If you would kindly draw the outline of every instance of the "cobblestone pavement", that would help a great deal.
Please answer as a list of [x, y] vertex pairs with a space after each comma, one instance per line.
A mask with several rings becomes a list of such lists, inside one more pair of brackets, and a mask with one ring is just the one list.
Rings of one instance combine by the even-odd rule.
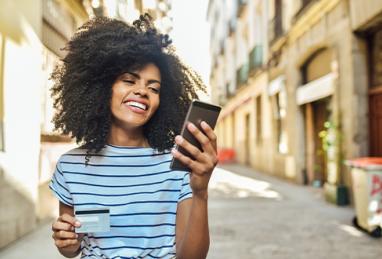
[[[354, 214], [354, 209], [350, 207], [340, 207], [324, 202], [322, 190], [316, 188], [296, 185], [264, 174], [257, 173], [249, 168], [235, 164], [216, 169], [210, 183], [209, 216], [211, 243], [208, 259], [230, 259], [235, 258], [244, 259], [291, 258], [295, 259], [302, 258], [358, 259], [381, 258], [382, 250], [382, 239], [374, 239], [356, 229], [350, 224]], [[63, 259], [56, 250], [51, 239], [50, 221], [43, 224], [35, 231], [0, 251], [0, 259]]]

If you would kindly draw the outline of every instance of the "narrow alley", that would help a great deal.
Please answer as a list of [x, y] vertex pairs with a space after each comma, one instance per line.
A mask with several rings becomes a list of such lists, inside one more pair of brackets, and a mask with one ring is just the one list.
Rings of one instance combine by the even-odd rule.
[[[330, 258], [334, 259], [345, 258], [351, 259], [376, 258], [382, 254], [382, 240], [372, 238], [352, 226], [351, 222], [355, 212], [352, 207], [339, 207], [326, 202], [323, 197], [322, 189], [292, 184], [267, 175], [256, 172], [246, 167], [235, 164], [230, 164], [216, 169], [210, 184], [210, 197], [209, 210], [211, 243], [208, 259], [224, 259], [233, 258], [248, 259], [259, 258], [263, 259], [294, 258]], [[0, 259], [20, 259], [28, 255], [28, 259], [63, 259], [56, 250], [51, 239], [50, 222], [45, 222], [40, 228], [4, 249], [0, 253]]]

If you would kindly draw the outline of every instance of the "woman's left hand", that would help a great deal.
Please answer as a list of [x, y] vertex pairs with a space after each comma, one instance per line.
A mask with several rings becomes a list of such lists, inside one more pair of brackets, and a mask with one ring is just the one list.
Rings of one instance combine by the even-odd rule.
[[188, 129], [200, 143], [202, 147], [202, 151], [180, 136], [176, 136], [175, 141], [178, 146], [180, 146], [190, 153], [196, 160], [184, 155], [173, 148], [173, 156], [191, 169], [190, 180], [190, 185], [193, 191], [193, 196], [201, 195], [201, 197], [205, 197], [207, 193], [208, 184], [213, 170], [218, 162], [217, 155], [217, 149], [216, 136], [213, 130], [206, 122], [202, 121], [201, 126], [204, 132], [200, 131], [194, 124], [188, 123], [187, 127]]

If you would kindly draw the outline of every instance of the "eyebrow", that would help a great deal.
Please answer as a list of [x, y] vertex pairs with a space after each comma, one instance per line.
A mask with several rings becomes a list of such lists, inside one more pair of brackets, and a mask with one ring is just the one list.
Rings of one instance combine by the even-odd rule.
[[[139, 74], [133, 72], [127, 71], [126, 73], [131, 75], [137, 79], [141, 79], [140, 78]], [[148, 79], [148, 83], [157, 83], [161, 84], [162, 83], [158, 80], [154, 79], [150, 79], [149, 81]]]

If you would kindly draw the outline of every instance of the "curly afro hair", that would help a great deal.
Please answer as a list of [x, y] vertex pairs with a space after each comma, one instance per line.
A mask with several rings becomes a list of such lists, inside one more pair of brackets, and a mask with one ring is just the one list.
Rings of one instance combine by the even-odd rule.
[[159, 68], [161, 75], [161, 81], [160, 104], [155, 114], [143, 127], [144, 134], [151, 147], [161, 152], [171, 148], [174, 144], [174, 138], [180, 131], [188, 107], [193, 99], [199, 99], [196, 93], [199, 89], [205, 93], [205, 86], [199, 76], [192, 70], [181, 62], [175, 53], [168, 35], [162, 34], [155, 28], [149, 15], [143, 15], [131, 25], [118, 20], [102, 17], [90, 20], [80, 27], [64, 49], [68, 52], [60, 64], [56, 67], [51, 76], [54, 82], [52, 89], [52, 95], [56, 112], [53, 120], [56, 130], [73, 138], [87, 150], [86, 162], [88, 162], [92, 152], [98, 153], [106, 144], [112, 120], [110, 105], [113, 84], [118, 76], [131, 69], [139, 69], [152, 62]]

